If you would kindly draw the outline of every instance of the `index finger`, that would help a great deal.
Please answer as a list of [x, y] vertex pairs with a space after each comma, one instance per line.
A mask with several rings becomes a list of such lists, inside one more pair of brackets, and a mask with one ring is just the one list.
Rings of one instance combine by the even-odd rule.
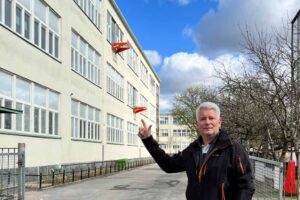
[[144, 120], [142, 118], [141, 121], [143, 125], [144, 128], [147, 128], [147, 126]]

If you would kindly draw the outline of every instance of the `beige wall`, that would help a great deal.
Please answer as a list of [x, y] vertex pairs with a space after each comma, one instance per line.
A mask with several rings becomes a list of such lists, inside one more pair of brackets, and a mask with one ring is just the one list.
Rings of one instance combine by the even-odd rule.
[[[38, 135], [31, 133], [21, 133], [17, 134], [13, 131], [2, 129], [0, 127], [0, 147], [16, 147], [18, 142], [22, 142], [26, 144], [26, 167], [68, 163], [73, 163], [128, 158], [147, 157], [149, 155], [140, 140], [137, 146], [131, 146], [127, 145], [127, 121], [139, 125], [141, 118], [145, 118], [146, 123], [153, 125], [153, 130], [156, 130], [156, 122], [139, 114], [134, 117], [132, 110], [127, 104], [127, 81], [133, 84], [138, 90], [138, 99], [141, 93], [148, 99], [148, 103], [156, 106], [156, 96], [150, 92], [150, 87], [146, 87], [127, 65], [127, 53], [124, 51], [124, 58], [114, 54], [111, 49], [111, 44], [106, 40], [107, 24], [107, 9], [111, 13], [124, 34], [124, 40], [130, 42], [137, 53], [140, 61], [141, 59], [147, 67], [150, 75], [155, 78], [155, 82], [159, 85], [159, 81], [156, 75], [141, 51], [142, 50], [136, 39], [131, 36], [132, 32], [116, 8], [113, 0], [101, 0], [101, 32], [96, 28], [74, 1], [46, 0], [46, 3], [61, 17], [60, 34], [60, 55], [58, 60], [53, 58], [18, 35], [12, 30], [4, 26], [2, 21], [0, 28], [0, 69], [4, 70], [38, 84], [46, 87], [59, 93], [59, 134], [57, 137]], [[72, 29], [82, 36], [95, 50], [101, 54], [101, 81], [100, 88], [71, 70], [71, 31]], [[100, 138], [101, 142], [85, 141], [75, 140], [71, 138], [71, 102], [72, 98], [101, 110]], [[106, 88], [106, 71], [107, 63], [110, 63], [124, 78], [124, 103], [107, 93]], [[116, 144], [107, 144], [106, 137], [106, 113], [110, 113], [123, 119], [124, 137], [124, 144], [120, 145]]]

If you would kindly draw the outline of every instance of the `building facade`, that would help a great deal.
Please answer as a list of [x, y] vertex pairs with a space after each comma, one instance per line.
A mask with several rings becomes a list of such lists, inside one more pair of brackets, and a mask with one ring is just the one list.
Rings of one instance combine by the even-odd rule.
[[[153, 130], [157, 130], [159, 115], [158, 111], [160, 82], [157, 75], [144, 54], [142, 49], [114, 0], [73, 0], [67, 1], [51, 0], [0, 0], [0, 106], [16, 109], [24, 111], [22, 115], [0, 114], [0, 147], [14, 147], [20, 142], [26, 144], [26, 166], [31, 167], [58, 164], [89, 162], [128, 158], [148, 157], [149, 155], [137, 136], [138, 129], [141, 117], [149, 124], [153, 124]], [[117, 42], [124, 42], [131, 47], [127, 50], [117, 53], [112, 47]], [[136, 106], [144, 106], [148, 110], [134, 115], [132, 109]]]
[[191, 134], [191, 130], [186, 126], [180, 125], [179, 126], [178, 119], [169, 113], [163, 113], [165, 114], [160, 114], [159, 139], [159, 144], [161, 148], [165, 150], [165, 152], [171, 154], [176, 153], [179, 151], [181, 151], [187, 147], [192, 141], [192, 139], [188, 136]]

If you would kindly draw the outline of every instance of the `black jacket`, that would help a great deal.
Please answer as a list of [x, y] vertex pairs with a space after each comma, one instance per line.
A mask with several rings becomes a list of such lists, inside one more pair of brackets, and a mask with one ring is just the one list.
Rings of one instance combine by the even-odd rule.
[[243, 147], [238, 143], [231, 140], [226, 133], [221, 130], [214, 143], [205, 157], [202, 156], [202, 141], [201, 137], [193, 142], [184, 150], [172, 156], [167, 155], [159, 146], [152, 136], [143, 140], [144, 144], [154, 159], [163, 170], [168, 173], [172, 173], [186, 171], [188, 179], [188, 183], [186, 191], [186, 198], [189, 200], [251, 200], [254, 191], [254, 187], [251, 166], [247, 153]]

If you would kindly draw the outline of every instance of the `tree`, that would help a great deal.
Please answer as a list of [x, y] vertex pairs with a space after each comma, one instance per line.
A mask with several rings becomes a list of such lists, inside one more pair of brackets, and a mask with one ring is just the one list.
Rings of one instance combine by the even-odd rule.
[[[299, 103], [296, 84], [297, 84], [295, 63], [292, 59], [289, 29], [285, 28], [283, 32], [275, 31], [271, 34], [262, 31], [258, 31], [253, 34], [246, 29], [242, 34], [244, 39], [243, 53], [247, 59], [247, 63], [243, 63], [244, 68], [242, 74], [236, 74], [229, 71], [225, 66], [218, 71], [220, 77], [224, 84], [221, 91], [230, 95], [230, 99], [240, 103], [247, 102], [246, 108], [252, 108], [246, 112], [250, 119], [257, 123], [255, 126], [250, 120], [246, 120], [247, 124], [242, 126], [242, 134], [248, 135], [249, 130], [252, 137], [248, 138], [249, 142], [256, 143], [257, 151], [266, 152], [271, 151], [274, 158], [275, 156], [275, 150], [281, 150], [280, 158], [284, 158], [288, 148], [288, 143], [293, 144], [299, 136], [298, 132], [299, 124], [299, 113], [298, 108]], [[235, 120], [235, 123], [240, 124], [240, 120]]]
[[180, 94], [175, 96], [173, 102], [173, 104], [172, 115], [177, 118], [180, 125], [185, 125], [190, 129], [192, 133], [190, 137], [194, 139], [198, 137], [198, 135], [195, 123], [196, 121], [196, 115], [195, 113], [197, 108], [201, 103], [202, 102], [208, 101], [217, 102], [217, 94], [216, 90], [208, 87], [202, 86], [193, 86], [188, 88]]

